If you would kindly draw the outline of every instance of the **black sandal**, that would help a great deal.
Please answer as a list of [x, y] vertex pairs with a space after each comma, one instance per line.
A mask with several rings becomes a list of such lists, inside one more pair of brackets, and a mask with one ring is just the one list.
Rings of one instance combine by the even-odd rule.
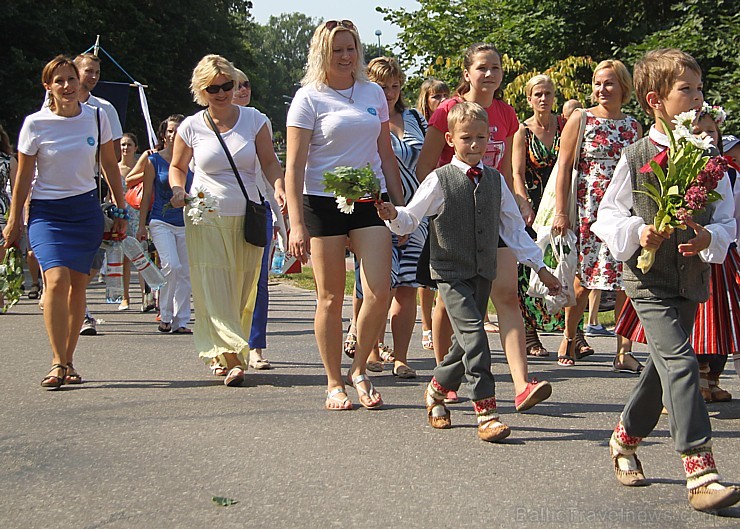
[[[64, 383], [67, 371], [67, 367], [61, 364], [53, 364], [48, 374], [44, 378], [41, 383], [42, 387], [48, 390], [56, 390], [60, 388]], [[62, 371], [60, 376], [50, 374], [57, 369]]]
[[41, 291], [41, 286], [38, 284], [34, 284], [30, 289], [28, 293], [28, 298], [34, 300], [39, 299]]
[[571, 367], [575, 366], [576, 360], [576, 338], [568, 338], [564, 336], [563, 339], [567, 342], [567, 346], [565, 355], [558, 354], [557, 361], [558, 365], [565, 367]]

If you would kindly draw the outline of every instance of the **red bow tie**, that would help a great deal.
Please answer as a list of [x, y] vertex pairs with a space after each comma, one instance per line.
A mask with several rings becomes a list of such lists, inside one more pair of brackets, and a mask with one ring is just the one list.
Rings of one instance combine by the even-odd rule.
[[732, 158], [730, 156], [724, 155], [723, 157], [730, 167], [734, 168], [736, 171], [740, 171], [740, 165]]
[[482, 176], [483, 173], [481, 168], [477, 167], [472, 167], [468, 169], [466, 174], [471, 181], [475, 184], [479, 181]]
[[652, 172], [652, 168], [650, 165], [650, 161], [654, 161], [663, 169], [667, 168], [668, 154], [668, 149], [657, 143], [651, 139], [650, 141], [659, 148], [664, 149], [655, 156], [643, 166], [640, 169], [640, 173], [647, 173]]

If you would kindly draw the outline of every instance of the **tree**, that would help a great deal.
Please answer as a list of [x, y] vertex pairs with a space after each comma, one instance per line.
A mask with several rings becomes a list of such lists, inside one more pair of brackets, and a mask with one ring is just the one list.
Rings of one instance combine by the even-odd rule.
[[255, 53], [257, 60], [254, 67], [254, 76], [247, 72], [254, 87], [253, 91], [254, 105], [269, 116], [273, 123], [273, 129], [284, 131], [287, 107], [304, 73], [304, 69], [307, 62], [309, 45], [315, 29], [322, 22], [300, 13], [281, 14], [277, 17], [271, 16], [266, 25], [254, 25], [254, 33], [258, 38]]
[[[217, 52], [242, 65], [252, 66], [253, 59], [248, 49], [242, 45], [244, 34], [241, 22], [252, 3], [242, 0], [218, 0], [208, 3], [197, 0], [182, 0], [178, 2], [156, 2], [152, 0], [99, 0], [93, 3], [80, 0], [49, 0], [45, 2], [18, 0], [4, 7], [4, 30], [0, 36], [0, 49], [5, 50], [2, 77], [5, 88], [9, 83], [13, 87], [4, 91], [8, 97], [6, 104], [0, 107], [0, 121], [6, 125], [12, 138], [16, 138], [24, 116], [39, 110], [43, 94], [40, 78], [42, 67], [58, 53], [75, 55], [88, 49], [100, 34], [102, 46], [136, 79], [146, 85], [150, 109], [155, 123], [173, 113], [190, 113], [196, 109], [188, 89], [192, 69], [200, 58], [208, 52]], [[143, 120], [134, 98], [129, 106], [126, 130], [133, 130], [143, 137]], [[103, 55], [102, 76], [104, 80], [129, 82], [128, 78]]]
[[[705, 70], [706, 97], [712, 102], [720, 101], [732, 112], [729, 130], [737, 131], [740, 122], [739, 93], [740, 88], [739, 23], [737, 0], [613, 0], [607, 3], [565, 2], [561, 0], [419, 0], [420, 8], [414, 11], [377, 8], [388, 20], [402, 28], [399, 38], [402, 57], [408, 58], [406, 66], [416, 65], [421, 76], [433, 74], [454, 85], [459, 78], [461, 53], [472, 43], [483, 41], [495, 44], [504, 54], [505, 83], [515, 83], [505, 89], [510, 98], [533, 72], [547, 71], [554, 73], [577, 58], [592, 58], [596, 62], [609, 58], [621, 58], [629, 67], [646, 49], [674, 46], [692, 53]], [[583, 102], [590, 91], [590, 72], [587, 67], [573, 70], [574, 79], [563, 78], [559, 84], [568, 90], [574, 86], [583, 91], [580, 98]], [[633, 103], [627, 110], [645, 118]], [[410, 80], [410, 85], [418, 85], [418, 78]], [[518, 106], [516, 97], [509, 101]]]

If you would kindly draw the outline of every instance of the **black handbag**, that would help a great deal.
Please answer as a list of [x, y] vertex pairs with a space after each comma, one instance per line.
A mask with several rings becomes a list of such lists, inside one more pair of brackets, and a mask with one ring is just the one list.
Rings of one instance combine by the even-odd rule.
[[205, 114], [211, 127], [214, 131], [227, 157], [238, 183], [247, 203], [244, 224], [244, 237], [246, 242], [259, 247], [264, 247], [268, 244], [267, 235], [267, 208], [265, 204], [264, 198], [258, 188], [260, 200], [259, 203], [250, 200], [232, 156], [207, 109]]

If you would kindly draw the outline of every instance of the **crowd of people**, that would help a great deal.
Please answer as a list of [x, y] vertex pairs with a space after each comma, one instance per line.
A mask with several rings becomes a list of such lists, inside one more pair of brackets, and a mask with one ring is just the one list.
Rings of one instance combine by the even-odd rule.
[[[394, 57], [378, 57], [365, 66], [359, 32], [350, 20], [328, 20], [315, 28], [304, 76], [288, 111], [284, 170], [273, 148], [271, 120], [250, 105], [249, 78], [222, 55], [205, 55], [194, 68], [189, 90], [202, 110], [190, 116], [172, 114], [159, 125], [157, 147], [138, 156], [136, 136], [123, 132], [113, 106], [91, 94], [101, 74], [97, 56], [55, 57], [41, 72], [47, 96], [40, 110], [24, 119], [14, 159], [6, 133], [0, 129], [0, 213], [7, 214], [2, 248], [27, 244], [39, 267], [27, 296], [42, 296], [44, 320], [52, 350], [52, 367], [40, 384], [51, 390], [84, 381], [72, 363], [79, 335], [95, 334], [95, 320], [86, 307], [86, 289], [103, 265], [101, 244], [129, 236], [153, 242], [165, 282], [157, 294], [159, 332], [192, 335], [196, 354], [226, 386], [241, 386], [247, 369], [271, 369], [266, 357], [271, 241], [290, 224], [287, 252], [312, 267], [316, 288], [315, 337], [327, 380], [325, 409], [338, 412], [354, 408], [347, 386], [354, 387], [360, 406], [374, 411], [385, 403], [368, 374], [389, 363], [395, 378], [417, 378], [408, 360], [419, 305], [423, 349], [433, 351], [437, 365], [423, 395], [428, 423], [439, 430], [452, 427], [449, 403], [458, 401], [461, 383], [468, 382], [480, 439], [495, 443], [512, 433], [498, 415], [487, 332], [498, 331], [514, 385], [516, 411], [526, 411], [552, 396], [552, 384], [529, 375], [527, 358], [549, 356], [539, 332], [563, 332], [556, 363], [567, 369], [595, 352], [585, 337], [609, 334], [597, 318], [600, 292], [614, 292], [617, 327], [613, 370], [641, 375], [609, 442], [616, 479], [628, 487], [647, 483], [635, 449], [667, 412], [676, 448], [685, 464], [690, 505], [699, 510], [717, 509], [740, 501], [739, 489], [721, 486], [712, 454], [710, 424], [705, 402], [725, 402], [732, 396], [718, 384], [729, 354], [740, 355], [740, 260], [735, 246], [740, 218], [738, 171], [740, 140], [720, 134], [725, 112], [703, 103], [701, 69], [692, 57], [675, 49], [649, 51], [631, 73], [620, 60], [603, 60], [593, 71], [590, 108], [568, 100], [556, 114], [558, 86], [546, 75], [533, 75], [524, 88], [532, 114], [521, 122], [503, 96], [502, 54], [493, 44], [475, 43], [463, 53], [461, 79], [453, 93], [443, 81], [427, 79], [414, 109], [403, 98], [405, 75]], [[675, 115], [696, 110], [695, 135], [712, 138], [712, 155], [723, 153], [728, 175], [718, 183], [719, 201], [685, 220], [688, 230], [658, 231], [654, 223], [656, 205], [636, 191], [656, 180], [650, 161], [667, 148]], [[343, 166], [370, 169], [379, 182], [379, 197], [354, 201], [348, 212], [324, 183], [324, 174]], [[547, 236], [576, 237], [577, 265], [572, 283], [556, 277], [535, 240], [543, 234], [531, 228], [540, 215], [548, 215]], [[351, 322], [344, 337], [343, 310], [347, 250], [355, 259], [355, 292]], [[572, 291], [576, 302], [553, 311], [527, 289], [535, 277], [553, 297]], [[634, 93], [645, 112], [656, 120], [645, 137], [639, 122], [622, 110]], [[648, 274], [635, 261], [641, 248], [655, 252], [656, 265]], [[121, 310], [130, 310], [130, 263], [125, 264]], [[649, 357], [644, 367], [631, 353], [632, 341], [647, 342]], [[142, 312], [154, 308], [153, 294], [140, 276]], [[206, 196], [217, 204], [195, 213], [193, 204]], [[352, 359], [348, 372], [342, 373], [342, 352]], [[497, 327], [489, 320], [489, 300], [494, 305]], [[393, 347], [384, 343], [388, 319]], [[190, 330], [192, 298], [196, 323]], [[588, 305], [591, 313], [583, 330], [584, 314]]]

